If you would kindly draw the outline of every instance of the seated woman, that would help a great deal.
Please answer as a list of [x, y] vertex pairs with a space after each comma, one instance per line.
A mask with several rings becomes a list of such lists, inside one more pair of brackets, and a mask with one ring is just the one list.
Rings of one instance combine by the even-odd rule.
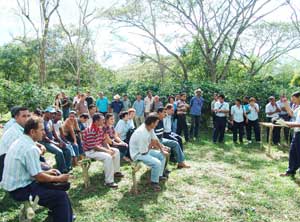
[[83, 154], [81, 143], [81, 140], [79, 134], [78, 134], [80, 131], [76, 118], [76, 113], [75, 111], [71, 111], [69, 114], [69, 116], [64, 123], [62, 127], [62, 130], [61, 135], [63, 135], [63, 138], [70, 142], [74, 150], [75, 154], [75, 155], [73, 158], [73, 166], [77, 166], [78, 164], [78, 157]]
[[136, 110], [134, 108], [130, 108], [129, 110], [128, 108], [128, 122], [131, 128], [131, 129], [135, 129], [134, 118], [135, 118]]
[[105, 122], [104, 131], [106, 143], [110, 145], [112, 147], [118, 148], [120, 152], [120, 158], [125, 160], [125, 161], [129, 162], [131, 160], [127, 157], [128, 155], [128, 144], [121, 140], [114, 128], [114, 117], [112, 113], [107, 113], [105, 117]]

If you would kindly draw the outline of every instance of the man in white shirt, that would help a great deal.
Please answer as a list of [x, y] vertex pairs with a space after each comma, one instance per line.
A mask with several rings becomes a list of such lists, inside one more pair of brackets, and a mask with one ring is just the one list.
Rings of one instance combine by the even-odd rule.
[[213, 133], [213, 142], [216, 143], [217, 141], [217, 140], [221, 143], [225, 142], [224, 141], [224, 137], [227, 119], [227, 116], [229, 112], [229, 105], [228, 103], [224, 101], [225, 97], [223, 94], [220, 94], [218, 98], [220, 100], [216, 102], [215, 101], [214, 110], [216, 116], [214, 128]]
[[240, 143], [243, 143], [244, 125], [244, 119], [245, 117], [247, 123], [247, 118], [245, 113], [241, 104], [241, 100], [236, 98], [235, 105], [231, 107], [231, 123], [233, 126], [233, 142], [236, 143], [237, 143], [237, 133], [239, 133], [239, 139]]
[[[252, 141], [251, 137], [252, 129], [253, 127], [254, 131], [255, 137], [256, 142], [260, 142], [260, 130], [258, 116], [259, 110], [259, 106], [256, 102], [255, 98], [253, 97], [252, 96], [249, 100], [249, 108], [247, 116], [248, 121], [246, 124], [246, 130], [248, 143], [251, 143]], [[244, 108], [244, 112], [246, 113], [246, 111]]]
[[[270, 96], [269, 99], [269, 103], [266, 105], [265, 110], [266, 115], [267, 119], [268, 122], [272, 122], [272, 118], [273, 119], [279, 118], [279, 114], [281, 111], [279, 107], [278, 106], [275, 101], [275, 97], [274, 96]], [[280, 128], [278, 127], [274, 127], [273, 132], [273, 141], [274, 145], [278, 145], [278, 144], [280, 141]], [[269, 141], [269, 128], [267, 128], [267, 141]]]
[[[154, 130], [158, 123], [159, 119], [157, 115], [151, 114], [146, 118], [144, 125], [143, 123], [132, 135], [130, 139], [129, 145], [130, 151], [130, 155], [134, 162], [139, 160], [151, 168], [151, 185], [154, 191], [160, 191], [161, 189], [159, 185], [159, 181], [167, 179], [163, 175], [166, 160], [165, 156], [169, 154], [164, 148], [158, 141], [158, 139], [154, 132]], [[158, 150], [152, 147], [159, 148]]]
[[144, 105], [145, 109], [144, 114], [145, 112], [145, 116], [146, 118], [149, 114], [154, 101], [154, 97], [152, 96], [152, 92], [149, 90], [147, 93], [147, 95], [144, 100]]

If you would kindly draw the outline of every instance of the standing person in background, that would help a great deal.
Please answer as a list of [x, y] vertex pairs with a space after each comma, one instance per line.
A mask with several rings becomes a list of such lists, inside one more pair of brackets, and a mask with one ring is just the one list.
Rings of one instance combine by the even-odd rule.
[[88, 107], [93, 104], [95, 103], [95, 99], [94, 99], [92, 95], [91, 97], [90, 91], [87, 91], [85, 101], [86, 99], [87, 105]]
[[249, 111], [247, 115], [246, 110], [243, 111], [246, 113], [248, 121], [246, 124], [246, 131], [248, 143], [252, 143], [251, 135], [252, 127], [254, 130], [255, 138], [256, 142], [260, 142], [260, 131], [258, 115], [259, 111], [259, 106], [256, 102], [256, 99], [253, 97], [251, 97], [249, 101]]
[[202, 91], [201, 89], [197, 89], [196, 91], [195, 89], [195, 96], [191, 99], [190, 103], [190, 107], [191, 121], [190, 135], [194, 140], [198, 138], [199, 137], [199, 133], [200, 123], [201, 112], [204, 102], [204, 100], [202, 96]]
[[215, 127], [216, 111], [215, 113], [214, 106], [217, 101], [218, 103], [218, 95], [219, 97], [218, 93], [214, 93], [213, 97], [213, 101], [211, 103], [211, 107], [212, 117], [213, 123], [213, 127]]
[[124, 109], [123, 107], [124, 112], [125, 111], [129, 111], [128, 110], [131, 106], [131, 101], [129, 99], [127, 94], [124, 94], [123, 97], [123, 101], [122, 99]]
[[215, 101], [214, 110], [215, 114], [216, 112], [216, 116], [215, 123], [213, 133], [213, 142], [216, 143], [217, 141], [221, 143], [224, 143], [224, 139], [225, 131], [227, 120], [227, 116], [229, 112], [229, 105], [228, 103], [223, 100], [225, 100], [225, 96], [222, 94], [221, 93], [218, 97], [218, 101], [216, 103]]
[[88, 113], [88, 103], [86, 101], [86, 96], [84, 94], [80, 94], [80, 98], [79, 102], [76, 103], [75, 110], [78, 116], [79, 116], [84, 113]]
[[70, 100], [69, 99], [65, 94], [64, 92], [61, 92], [62, 99], [61, 100], [61, 105], [63, 114], [63, 118], [65, 121], [68, 117], [70, 112], [71, 104]]
[[85, 127], [89, 127], [92, 123], [92, 119], [93, 115], [97, 112], [97, 107], [93, 104], [91, 104], [88, 109], [88, 119], [86, 123], [85, 122]]
[[74, 98], [73, 99], [73, 103], [72, 101], [73, 107], [74, 109], [77, 103], [78, 103], [80, 99], [80, 94], [81, 94], [78, 90]]
[[140, 98], [142, 98], [140, 94], [137, 94], [136, 99], [137, 100], [133, 103], [133, 107], [136, 111], [136, 114], [134, 119], [137, 129], [143, 122], [144, 124], [144, 108], [145, 110], [144, 101]]
[[158, 112], [156, 111], [160, 108], [163, 108], [163, 105], [161, 101], [160, 100], [159, 96], [157, 94], [154, 98], [154, 100], [151, 107], [151, 112]]
[[243, 108], [241, 104], [241, 100], [240, 99], [236, 99], [235, 101], [235, 105], [231, 107], [231, 123], [233, 127], [233, 142], [236, 143], [237, 143], [237, 134], [239, 134], [239, 142], [242, 143], [243, 143], [244, 126], [244, 122], [248, 123], [248, 120]]
[[177, 132], [177, 120], [178, 122], [177, 113], [177, 102], [175, 102], [175, 97], [173, 96], [169, 96], [168, 99], [168, 103], [173, 105], [174, 113], [173, 111], [171, 119], [172, 121], [171, 131], [175, 133]]
[[145, 112], [145, 117], [147, 117], [151, 111], [151, 108], [154, 101], [154, 99], [152, 95], [152, 92], [150, 90], [147, 92], [147, 96], [144, 99], [144, 103], [145, 109], [144, 114]]
[[178, 100], [177, 105], [177, 115], [178, 119], [177, 128], [177, 134], [180, 135], [181, 135], [182, 130], [184, 133], [185, 141], [188, 142], [189, 140], [189, 135], [187, 123], [186, 119], [186, 115], [189, 108], [189, 106], [186, 102], [187, 95], [185, 94], [187, 93], [181, 93], [180, 96], [180, 100]]
[[[275, 98], [274, 96], [270, 96], [269, 99], [269, 103], [266, 105], [265, 110], [266, 115], [267, 119], [268, 122], [272, 122], [272, 119], [275, 118], [279, 118], [279, 114], [281, 111], [277, 104], [276, 103]], [[277, 145], [279, 144], [280, 140], [280, 128], [278, 127], [274, 127], [273, 132], [273, 137], [272, 139], [274, 144]], [[272, 138], [269, 138], [269, 128], [267, 128], [267, 141]]]
[[108, 97], [105, 97], [103, 92], [99, 92], [98, 96], [100, 97], [97, 99], [96, 104], [98, 111], [99, 112], [103, 114], [104, 117], [108, 111], [109, 102], [107, 98]]
[[61, 109], [61, 95], [59, 92], [55, 97], [54, 106], [56, 110], [56, 111]]
[[[280, 110], [279, 117], [281, 118], [285, 121], [289, 121], [290, 119], [290, 117], [285, 107], [285, 104], [289, 102], [285, 95], [281, 95], [280, 98], [281, 99], [276, 102], [276, 103], [278, 107], [281, 111]], [[287, 143], [288, 143], [289, 139], [289, 128], [284, 127], [286, 128], [282, 129], [284, 130], [284, 136]]]
[[119, 116], [124, 107], [123, 104], [123, 103], [124, 102], [120, 101], [120, 97], [117, 93], [114, 97], [114, 101], [112, 102], [110, 106], [113, 112], [113, 113], [115, 120], [116, 124], [119, 120]]

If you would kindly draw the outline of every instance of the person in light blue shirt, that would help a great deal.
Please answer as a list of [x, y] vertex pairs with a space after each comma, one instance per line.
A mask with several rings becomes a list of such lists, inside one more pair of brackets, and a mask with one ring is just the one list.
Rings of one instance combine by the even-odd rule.
[[96, 104], [98, 111], [104, 115], [105, 116], [108, 111], [109, 102], [107, 98], [108, 97], [105, 97], [103, 92], [101, 92], [99, 93], [99, 97], [96, 101]]
[[14, 142], [23, 135], [23, 128], [30, 115], [28, 108], [24, 107], [19, 107], [15, 110], [14, 117], [15, 121], [3, 135], [0, 141], [0, 180], [1, 182], [4, 166], [6, 153], [7, 153], [9, 149], [13, 142]]
[[192, 98], [190, 102], [190, 107], [191, 121], [190, 136], [195, 139], [199, 137], [199, 132], [200, 122], [201, 112], [204, 102], [204, 100], [202, 96], [202, 91], [201, 89], [197, 89], [196, 91], [195, 89], [195, 96], [193, 97]]
[[133, 103], [133, 107], [136, 111], [136, 114], [134, 120], [137, 128], [138, 127], [143, 123], [144, 123], [144, 113], [145, 107], [143, 99], [142, 101], [142, 97], [139, 93], [136, 97], [136, 101]]
[[15, 115], [18, 109], [22, 107], [19, 106], [15, 106], [11, 108], [11, 119], [6, 123], [5, 124], [3, 128], [3, 133], [5, 133], [10, 127], [11, 126], [16, 122], [15, 117]]

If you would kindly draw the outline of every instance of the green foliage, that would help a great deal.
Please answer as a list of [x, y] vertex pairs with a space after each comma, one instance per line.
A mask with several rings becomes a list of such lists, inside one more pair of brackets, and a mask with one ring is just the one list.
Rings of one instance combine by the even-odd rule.
[[290, 83], [292, 86], [298, 86], [299, 88], [300, 84], [300, 74], [297, 73], [296, 75], [295, 73]]

